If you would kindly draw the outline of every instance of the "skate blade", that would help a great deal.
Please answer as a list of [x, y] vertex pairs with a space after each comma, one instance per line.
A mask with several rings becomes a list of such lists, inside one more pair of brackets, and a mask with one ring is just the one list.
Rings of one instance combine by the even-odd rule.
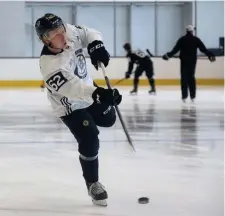
[[92, 202], [96, 205], [106, 207], [107, 206], [107, 202], [105, 198], [105, 200], [93, 200], [92, 198]]
[[156, 92], [149, 92], [150, 95], [156, 95]]

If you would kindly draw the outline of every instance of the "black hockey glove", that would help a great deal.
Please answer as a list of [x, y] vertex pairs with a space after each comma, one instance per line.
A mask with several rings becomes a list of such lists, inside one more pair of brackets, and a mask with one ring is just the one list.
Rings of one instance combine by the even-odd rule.
[[93, 92], [92, 97], [94, 101], [94, 102], [102, 104], [113, 105], [118, 105], [120, 104], [122, 100], [122, 96], [117, 89], [105, 89], [101, 87], [97, 87], [97, 89]]
[[211, 62], [215, 62], [216, 60], [215, 56], [208, 56], [208, 57]]
[[103, 63], [105, 67], [107, 67], [110, 57], [109, 53], [107, 51], [104, 46], [103, 42], [98, 40], [96, 40], [94, 41], [88, 45], [87, 49], [91, 59], [91, 63], [93, 64], [97, 71], [98, 69], [98, 62], [102, 62]]
[[163, 55], [162, 58], [164, 60], [169, 60], [169, 58], [167, 54], [167, 53]]
[[125, 78], [128, 79], [130, 78], [131, 74], [130, 72], [126, 72], [125, 74]]

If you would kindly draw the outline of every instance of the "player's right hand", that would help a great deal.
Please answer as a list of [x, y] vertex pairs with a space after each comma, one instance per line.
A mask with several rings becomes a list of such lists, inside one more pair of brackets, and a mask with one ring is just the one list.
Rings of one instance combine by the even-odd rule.
[[125, 78], [128, 79], [130, 78], [131, 74], [130, 72], [126, 72], [125, 74]]
[[210, 56], [208, 57], [211, 62], [215, 62], [216, 60], [215, 56]]
[[105, 89], [101, 87], [97, 87], [95, 91], [93, 92], [92, 97], [94, 101], [94, 102], [102, 104], [115, 105], [115, 104], [118, 105], [120, 104], [122, 100], [122, 96], [117, 89]]

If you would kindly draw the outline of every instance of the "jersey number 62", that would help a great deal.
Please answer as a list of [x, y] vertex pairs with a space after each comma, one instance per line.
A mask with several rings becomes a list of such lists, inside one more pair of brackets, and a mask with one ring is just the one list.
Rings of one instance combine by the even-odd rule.
[[50, 87], [56, 91], [58, 91], [62, 85], [64, 85], [68, 80], [63, 76], [62, 72], [59, 72], [55, 74], [45, 82], [50, 86]]

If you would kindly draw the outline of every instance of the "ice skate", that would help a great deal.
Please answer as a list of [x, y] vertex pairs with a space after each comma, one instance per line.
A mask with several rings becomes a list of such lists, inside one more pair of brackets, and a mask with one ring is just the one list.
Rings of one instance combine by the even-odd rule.
[[147, 92], [151, 95], [156, 95], [156, 90], [150, 90]]
[[132, 95], [136, 95], [137, 94], [137, 90], [133, 89], [135, 90], [130, 91], [131, 96]]
[[94, 182], [96, 183], [89, 183], [87, 184], [88, 190], [88, 195], [92, 198], [92, 202], [97, 205], [102, 206], [107, 206], [107, 201], [106, 201], [108, 197], [108, 195], [105, 189], [104, 190], [104, 186], [99, 182]]

